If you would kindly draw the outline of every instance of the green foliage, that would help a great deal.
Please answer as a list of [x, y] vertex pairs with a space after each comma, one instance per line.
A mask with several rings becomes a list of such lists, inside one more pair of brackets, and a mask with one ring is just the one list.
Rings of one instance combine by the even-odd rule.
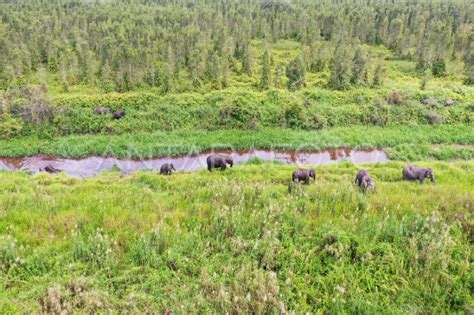
[[358, 85], [366, 85], [369, 83], [368, 74], [368, 66], [369, 68], [367, 53], [359, 48], [360, 49], [357, 49], [355, 53], [353, 62], [354, 64], [352, 71], [351, 84]]
[[262, 57], [262, 70], [261, 74], [260, 83], [259, 84], [262, 89], [268, 89], [270, 85], [271, 68], [270, 61], [270, 53], [268, 48], [265, 48], [264, 53]]
[[[370, 148], [390, 148], [400, 145], [410, 143], [417, 145], [448, 144], [469, 145], [473, 143], [474, 135], [474, 130], [471, 125], [451, 125], [445, 124], [433, 126], [426, 125], [418, 126], [391, 126], [387, 113], [393, 111], [393, 117], [397, 117], [402, 121], [411, 117], [404, 117], [402, 112], [397, 111], [398, 107], [384, 105], [371, 107], [364, 118], [368, 123], [384, 127], [355, 126], [351, 127], [338, 127], [318, 131], [296, 130], [280, 128], [276, 129], [259, 128], [258, 130], [230, 130], [210, 131], [188, 130], [165, 132], [143, 133], [135, 133], [118, 136], [102, 135], [71, 136], [48, 140], [31, 137], [7, 140], [0, 140], [0, 156], [18, 157], [39, 154], [47, 154], [65, 157], [83, 157], [91, 155], [125, 157], [144, 157], [177, 155], [195, 153], [215, 149], [248, 149], [252, 148], [313, 150], [337, 147]], [[288, 106], [288, 121], [284, 120], [285, 124], [292, 123], [298, 128], [310, 127], [314, 129], [325, 126], [334, 121], [324, 119], [315, 112], [310, 112], [302, 117], [300, 110], [301, 106], [296, 105], [294, 109]], [[352, 116], [338, 118], [349, 121]]]
[[346, 89], [350, 86], [351, 78], [353, 78], [352, 70], [352, 60], [353, 56], [351, 47], [339, 43], [335, 51], [334, 56], [330, 63], [329, 68], [331, 72], [331, 77], [329, 83], [330, 86], [335, 89], [340, 90]]
[[301, 57], [296, 57], [298, 58], [293, 59], [286, 67], [287, 85], [288, 90], [293, 91], [297, 90], [304, 86], [305, 82], [305, 72], [301, 59]]
[[416, 144], [402, 144], [386, 150], [390, 158], [390, 159], [407, 161], [426, 160], [442, 160], [446, 161], [451, 160], [470, 160], [474, 158], [474, 147], [471, 145], [438, 145]]
[[384, 73], [382, 66], [379, 64], [378, 64], [375, 70], [374, 76], [373, 79], [373, 86], [379, 86], [383, 85]]
[[433, 64], [431, 69], [433, 76], [437, 77], [441, 77], [446, 75], [446, 64], [445, 60], [441, 58], [436, 58], [438, 59], [434, 60]]
[[[235, 2], [215, 6], [204, 0], [197, 0], [190, 4], [185, 0], [159, 2], [139, 0], [132, 3], [123, 0], [90, 2], [54, 0], [43, 2], [32, 0], [22, 0], [20, 6], [7, 0], [0, 3], [0, 63], [0, 86], [3, 91], [13, 87], [24, 87], [46, 78], [66, 92], [77, 86], [99, 87], [103, 91], [125, 91], [156, 88], [164, 93], [212, 88], [219, 89], [233, 83], [231, 77], [245, 80], [257, 72], [254, 57], [262, 54], [254, 50], [255, 41], [297, 41], [299, 46], [303, 45], [305, 69], [316, 72], [323, 71], [333, 55], [333, 46], [343, 39], [346, 50], [359, 45], [383, 45], [391, 49], [398, 58], [413, 59], [424, 65], [423, 70], [431, 67], [432, 59], [452, 56], [457, 59], [465, 58], [470, 47], [471, 25], [469, 3], [465, 1], [408, 3], [398, 1], [394, 3], [376, 2], [359, 3], [356, 7], [349, 3], [329, 3], [325, 0], [311, 1], [290, 0], [280, 5], [267, 5], [267, 1], [251, 0], [247, 3]], [[361, 59], [357, 58], [353, 73], [362, 66]], [[359, 81], [358, 74], [350, 77], [355, 82]], [[298, 49], [295, 45], [282, 47]], [[364, 70], [359, 75], [366, 77]]]
[[5, 111], [1, 114], [0, 119], [0, 138], [3, 139], [10, 139], [20, 135], [23, 128], [22, 122], [17, 118], [12, 117], [12, 115], [7, 111]]
[[[391, 162], [361, 166], [348, 163], [318, 167], [316, 183], [298, 185], [290, 195], [287, 188], [294, 167], [263, 163], [234, 167], [223, 173], [203, 171], [192, 173], [177, 173], [167, 178], [148, 172], [139, 172], [126, 177], [113, 171], [79, 181], [63, 175], [0, 173], [0, 203], [3, 207], [0, 223], [0, 309], [2, 313], [66, 312], [71, 313], [155, 313], [167, 308], [170, 312], [241, 313], [315, 313], [319, 312], [338, 313], [402, 313], [415, 311], [421, 313], [463, 313], [472, 303], [470, 280], [472, 271], [467, 259], [471, 253], [473, 188], [473, 162], [416, 162], [435, 171], [437, 182], [423, 185], [401, 180], [401, 170], [406, 163]], [[377, 192], [362, 194], [353, 182], [354, 174], [363, 166], [376, 180]]]
[[471, 42], [469, 51], [466, 54], [464, 58], [464, 70], [466, 75], [465, 84], [468, 85], [474, 85], [474, 43]]
[[[377, 114], [372, 112], [374, 107], [383, 108], [386, 103], [379, 98], [389, 95], [388, 91], [356, 90], [345, 91], [339, 94], [323, 89], [306, 89], [296, 92], [281, 90], [273, 90], [257, 92], [242, 89], [236, 90], [232, 89], [203, 94], [192, 93], [163, 95], [146, 93], [111, 94], [83, 96], [58, 96], [51, 101], [55, 104], [44, 107], [37, 106], [43, 111], [32, 110], [26, 99], [21, 98], [16, 104], [11, 105], [11, 118], [23, 125], [22, 135], [36, 135], [48, 138], [56, 136], [88, 134], [117, 134], [198, 129], [199, 130], [277, 128], [292, 126], [309, 130], [341, 126], [364, 125], [381, 125], [368, 117]], [[468, 124], [473, 122], [473, 112], [468, 109], [472, 97], [469, 90], [452, 92], [425, 90], [422, 95], [418, 90], [410, 91], [399, 91], [397, 99], [388, 98], [388, 102], [405, 105], [398, 107], [392, 107], [385, 111], [386, 124], [403, 125], [428, 124], [427, 116], [431, 113], [444, 117], [444, 123], [453, 124]], [[458, 101], [457, 105], [449, 107], [437, 106], [431, 107], [420, 104], [419, 100], [428, 97], [452, 98]], [[126, 111], [126, 116], [119, 120], [112, 120], [111, 114], [98, 115], [93, 111], [97, 107], [107, 107], [112, 112], [121, 109]], [[291, 124], [288, 124], [288, 108], [298, 103], [300, 113]], [[34, 121], [29, 113], [36, 113]]]

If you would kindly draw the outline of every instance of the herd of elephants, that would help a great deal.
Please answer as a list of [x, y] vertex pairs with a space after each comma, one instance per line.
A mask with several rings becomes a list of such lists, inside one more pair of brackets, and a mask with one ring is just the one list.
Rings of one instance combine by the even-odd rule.
[[[402, 172], [404, 180], [417, 180], [422, 184], [427, 177], [432, 181], [435, 181], [434, 174], [431, 168], [426, 168], [413, 165], [409, 165], [404, 167]], [[311, 178], [315, 181], [316, 177], [316, 173], [314, 168], [299, 168], [292, 173], [292, 177], [289, 186], [289, 192], [291, 192], [294, 184], [298, 182], [301, 182], [308, 185]], [[206, 160], [207, 164], [207, 169], [211, 171], [216, 168], [224, 171], [228, 165], [233, 166], [233, 160], [231, 156], [224, 156], [216, 154], [213, 154], [208, 156]], [[375, 193], [375, 182], [366, 169], [360, 169], [356, 175], [355, 180], [361, 191], [365, 192], [369, 188]], [[177, 171], [172, 163], [164, 163], [160, 169], [160, 174], [167, 175], [171, 175], [173, 171]]]
[[[413, 165], [404, 166], [402, 173], [404, 180], [417, 180], [422, 184], [426, 178], [431, 179], [431, 181], [435, 181], [434, 173], [431, 168], [426, 168]], [[294, 184], [301, 181], [304, 184], [309, 184], [310, 179], [316, 180], [316, 173], [314, 168], [299, 168], [292, 173], [292, 177], [289, 186], [289, 192], [291, 192]], [[230, 155], [226, 156], [215, 154], [210, 154], [206, 160], [208, 170], [219, 169], [223, 172], [227, 167], [227, 165], [233, 166], [233, 159]], [[356, 175], [355, 180], [361, 191], [365, 192], [369, 188], [375, 193], [375, 182], [366, 169], [360, 169]], [[164, 163], [160, 168], [160, 174], [165, 175], [171, 175], [176, 169], [172, 163]], [[57, 169], [50, 165], [40, 170], [50, 173], [54, 173], [61, 172], [61, 170]]]
[[[413, 165], [409, 165], [404, 167], [402, 172], [404, 180], [417, 180], [422, 184], [427, 177], [432, 181], [435, 181], [433, 172], [431, 168], [426, 168]], [[206, 161], [208, 170], [211, 171], [215, 168], [219, 168], [223, 171], [225, 170], [228, 164], [232, 167], [234, 163], [231, 156], [224, 156], [216, 154], [213, 154], [208, 156]], [[293, 185], [297, 182], [302, 182], [307, 185], [312, 177], [314, 181], [316, 177], [315, 169], [311, 168], [308, 169], [300, 168], [293, 172], [291, 181], [289, 185], [289, 191], [291, 192]], [[361, 169], [356, 175], [355, 180], [361, 191], [365, 192], [369, 188], [375, 193], [375, 181], [369, 174], [367, 170]], [[171, 175], [173, 171], [177, 171], [172, 163], [164, 163], [160, 169], [160, 174], [167, 175]], [[110, 109], [102, 107], [95, 108], [95, 113], [99, 115], [111, 114]], [[118, 110], [112, 113], [112, 119], [119, 119], [125, 116], [125, 110]], [[48, 165], [44, 170], [52, 173], [60, 171]]]
[[[418, 180], [421, 184], [427, 178], [434, 182], [435, 180], [433, 169], [421, 167], [414, 165], [409, 165], [404, 167], [402, 173], [404, 180]], [[289, 186], [289, 192], [291, 192], [294, 184], [300, 182], [304, 184], [309, 184], [311, 177], [315, 182], [316, 176], [315, 168], [299, 168], [292, 173], [292, 177]], [[225, 156], [218, 154], [210, 154], [206, 160], [208, 170], [219, 169], [223, 172], [227, 167], [227, 165], [233, 166], [234, 163], [231, 155]], [[366, 169], [360, 169], [356, 175], [355, 180], [361, 191], [365, 192], [369, 188], [375, 193], [375, 182]], [[165, 175], [171, 175], [176, 169], [172, 163], [164, 163], [160, 168], [160, 174]], [[50, 173], [54, 173], [61, 172], [61, 170], [57, 169], [50, 165], [40, 170]]]

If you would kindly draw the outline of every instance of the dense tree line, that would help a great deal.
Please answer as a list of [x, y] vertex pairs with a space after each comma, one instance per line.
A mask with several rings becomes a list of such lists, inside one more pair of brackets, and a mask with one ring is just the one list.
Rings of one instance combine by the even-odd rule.
[[[445, 2], [433, 1], [398, 1], [362, 0], [358, 1], [304, 0], [285, 1], [281, 0], [116, 0], [108, 1], [34, 0], [2, 1], [0, 10], [0, 88], [26, 85], [34, 73], [45, 72], [56, 75], [65, 89], [74, 84], [98, 85], [105, 90], [124, 91], [144, 87], [160, 87], [163, 92], [190, 90], [208, 84], [217, 89], [229, 86], [229, 73], [256, 75], [261, 77], [258, 85], [262, 88], [281, 86], [281, 76], [288, 75], [288, 89], [296, 89], [304, 85], [304, 72], [331, 71], [330, 84], [333, 88], [342, 89], [352, 85], [381, 83], [383, 71], [379, 65], [372, 65], [368, 56], [360, 44], [383, 44], [395, 52], [398, 57], [415, 60], [421, 73], [429, 71], [437, 77], [446, 74], [446, 60], [457, 59], [465, 61], [466, 83], [472, 84], [474, 75], [471, 44], [474, 40], [473, 29], [473, 8], [469, 1], [454, 0]], [[271, 44], [280, 39], [292, 39], [301, 42], [300, 56], [283, 67], [271, 63]], [[253, 39], [259, 39], [265, 44], [258, 56], [252, 48]], [[255, 65], [259, 59], [263, 67], [258, 71]]]

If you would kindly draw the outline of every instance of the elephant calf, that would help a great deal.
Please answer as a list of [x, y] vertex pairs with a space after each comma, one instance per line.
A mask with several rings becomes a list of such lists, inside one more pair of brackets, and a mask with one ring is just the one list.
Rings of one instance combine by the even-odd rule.
[[371, 188], [372, 192], [375, 192], [375, 181], [369, 175], [368, 171], [364, 169], [360, 169], [362, 170], [359, 170], [355, 178], [355, 181], [359, 187], [361, 191], [365, 192], [369, 187]]
[[44, 171], [50, 173], [57, 173], [61, 172], [61, 170], [54, 167], [50, 165], [48, 165], [42, 169], [40, 169], [40, 171]]
[[160, 174], [165, 175], [171, 175], [172, 173], [172, 171], [176, 171], [173, 164], [171, 163], [164, 163], [160, 168]]
[[223, 172], [226, 168], [228, 163], [232, 168], [233, 164], [233, 158], [229, 155], [225, 157], [221, 155], [216, 155], [212, 154], [214, 155], [209, 155], [207, 158], [207, 167], [210, 172], [214, 168], [220, 168]]
[[435, 177], [433, 172], [431, 168], [425, 168], [414, 165], [409, 165], [404, 168], [402, 173], [403, 175], [403, 179], [406, 180], [417, 180], [422, 184], [426, 178], [432, 179], [430, 180], [435, 183]]
[[101, 107], [96, 107], [94, 112], [98, 115], [103, 115], [108, 114], [110, 113], [110, 109], [109, 108]]
[[112, 119], [120, 119], [125, 116], [125, 111], [123, 110], [118, 110], [114, 112], [112, 116]]

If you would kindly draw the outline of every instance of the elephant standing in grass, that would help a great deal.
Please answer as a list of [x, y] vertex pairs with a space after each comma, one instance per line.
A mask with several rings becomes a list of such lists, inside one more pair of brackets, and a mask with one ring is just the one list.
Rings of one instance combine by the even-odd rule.
[[214, 155], [209, 155], [207, 158], [207, 167], [210, 172], [211, 170], [215, 168], [220, 168], [223, 172], [226, 168], [228, 163], [232, 168], [233, 164], [233, 158], [229, 155], [225, 157], [221, 155], [217, 155], [213, 154]]
[[368, 171], [364, 169], [360, 169], [362, 170], [359, 170], [355, 178], [355, 181], [359, 187], [361, 191], [365, 192], [369, 186], [373, 193], [374, 191], [375, 193], [375, 181], [369, 175]]
[[160, 174], [165, 175], [171, 175], [173, 171], [176, 171], [173, 164], [171, 163], [164, 163], [160, 168]]
[[110, 113], [110, 109], [109, 108], [101, 107], [96, 107], [94, 111], [97, 115], [103, 115], [108, 114]]
[[125, 112], [124, 110], [118, 110], [114, 112], [112, 116], [112, 119], [120, 119], [124, 117], [126, 113]]
[[308, 169], [304, 169], [300, 168], [300, 169], [295, 170], [292, 175], [292, 180], [289, 185], [289, 192], [293, 191], [292, 190], [292, 186], [297, 182], [302, 182], [305, 184], [309, 184], [310, 179], [313, 178], [314, 181], [316, 176], [315, 174], [315, 170], [312, 168]]
[[427, 178], [431, 179], [432, 182], [435, 182], [435, 177], [433, 172], [431, 168], [427, 168], [421, 167], [414, 165], [409, 165], [404, 168], [402, 173], [404, 181], [405, 180], [417, 180], [422, 184], [423, 184], [425, 179]]

